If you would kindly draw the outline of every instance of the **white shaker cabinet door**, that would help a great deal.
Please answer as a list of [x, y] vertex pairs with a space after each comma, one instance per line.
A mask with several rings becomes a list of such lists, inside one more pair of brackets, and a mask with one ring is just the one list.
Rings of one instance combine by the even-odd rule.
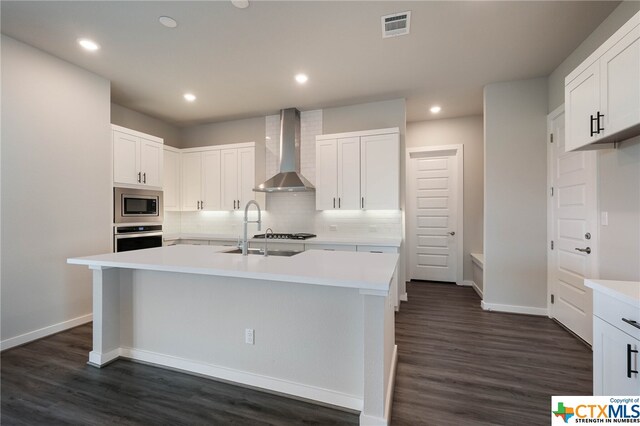
[[604, 123], [604, 135], [610, 135], [640, 123], [640, 25], [636, 27], [605, 53], [600, 60], [601, 84], [601, 105]]
[[337, 190], [338, 186], [337, 179], [337, 138], [318, 141], [316, 145], [316, 180], [315, 184], [316, 190], [316, 210], [330, 210], [338, 208], [338, 197]]
[[159, 143], [141, 138], [140, 141], [140, 161], [141, 183], [147, 186], [162, 188], [163, 149], [163, 145]]
[[117, 131], [113, 131], [113, 171], [114, 175], [113, 177], [114, 183], [128, 184], [132, 184], [136, 185], [140, 183], [138, 179], [139, 167], [139, 138], [128, 134]]
[[182, 153], [182, 211], [194, 211], [199, 210], [199, 204], [202, 198], [201, 195], [202, 156], [200, 152]]
[[640, 341], [627, 334], [598, 317], [594, 317], [593, 367], [594, 375], [594, 395], [640, 395], [640, 375], [629, 370], [640, 371], [640, 357], [638, 353], [640, 349]]
[[222, 210], [239, 210], [238, 201], [238, 149], [221, 150], [221, 206]]
[[[566, 134], [565, 151], [571, 151], [592, 143], [604, 134], [597, 135], [597, 114], [600, 110], [600, 73], [599, 62], [595, 62], [568, 84], [565, 88], [566, 120]], [[596, 121], [592, 121], [594, 117]]]
[[337, 140], [337, 163], [338, 201], [338, 208], [344, 210], [357, 210], [361, 209], [360, 186], [360, 137], [350, 137], [348, 138], [341, 138]]
[[202, 187], [201, 210], [205, 210], [212, 211], [221, 209], [221, 187], [220, 150], [202, 152]]
[[399, 209], [399, 172], [400, 168], [399, 157], [399, 133], [387, 134], [361, 137], [360, 145], [361, 195], [361, 209]]

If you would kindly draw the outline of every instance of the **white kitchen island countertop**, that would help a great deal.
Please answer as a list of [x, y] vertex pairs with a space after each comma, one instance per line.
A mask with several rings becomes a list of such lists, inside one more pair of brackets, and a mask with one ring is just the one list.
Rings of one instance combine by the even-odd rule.
[[633, 305], [635, 307], [640, 306], [640, 282], [636, 281], [594, 280], [596, 279], [585, 279], [585, 285], [588, 287], [608, 295], [622, 302]]
[[394, 253], [337, 252], [312, 250], [303, 252], [291, 257], [231, 254], [222, 252], [231, 248], [222, 246], [174, 245], [143, 250], [98, 255], [68, 259], [68, 263], [88, 266], [94, 268], [120, 268], [221, 276], [256, 279], [359, 289], [362, 293], [387, 295], [397, 266], [399, 255]]

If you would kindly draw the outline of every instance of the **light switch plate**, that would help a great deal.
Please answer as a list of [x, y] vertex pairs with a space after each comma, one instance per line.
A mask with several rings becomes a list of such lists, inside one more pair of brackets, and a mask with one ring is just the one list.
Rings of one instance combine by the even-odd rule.
[[602, 212], [601, 213], [601, 225], [604, 226], [608, 226], [608, 212], [604, 211]]
[[337, 231], [337, 225], [330, 225], [329, 228], [330, 231]]

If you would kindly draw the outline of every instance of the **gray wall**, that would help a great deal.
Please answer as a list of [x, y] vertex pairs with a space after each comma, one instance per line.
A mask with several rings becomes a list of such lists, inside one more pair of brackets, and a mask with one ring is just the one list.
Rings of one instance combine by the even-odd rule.
[[[609, 226], [600, 226], [600, 240], [599, 253], [600, 279], [640, 280], [640, 226], [640, 197], [638, 190], [640, 179], [640, 137], [621, 143], [617, 150], [602, 150], [598, 152], [598, 176], [599, 210], [609, 212]], [[636, 13], [640, 10], [640, 1], [623, 1], [600, 25], [549, 77], [549, 95], [548, 110], [551, 111], [564, 103], [564, 78]]]
[[464, 240], [463, 244], [464, 256], [464, 280], [473, 280], [473, 273], [470, 253], [483, 253], [483, 172], [484, 168], [483, 131], [483, 116], [472, 116], [459, 118], [407, 123], [407, 131], [406, 144], [407, 148], [459, 144], [464, 145]]
[[180, 128], [166, 123], [158, 119], [127, 108], [111, 102], [111, 123], [152, 135], [163, 138], [165, 144], [175, 147], [180, 148], [181, 146]]
[[265, 117], [256, 117], [252, 118], [216, 123], [206, 124], [185, 128], [181, 132], [182, 142], [180, 148], [190, 148], [214, 145], [221, 145], [234, 143], [251, 142], [255, 142], [256, 184], [260, 184], [266, 180], [265, 173], [265, 157], [266, 153], [265, 146]]
[[2, 192], [1, 279], [1, 338], [5, 344], [7, 339], [65, 322], [91, 314], [91, 274], [87, 268], [66, 265], [67, 257], [108, 252], [111, 248], [112, 197], [111, 193], [110, 84], [108, 80], [2, 35], [2, 81], [2, 129], [1, 188]]
[[485, 257], [484, 276], [484, 303], [507, 305], [546, 310], [546, 128], [547, 102], [547, 78], [539, 78], [530, 80], [491, 84], [484, 88], [485, 175], [484, 252]]

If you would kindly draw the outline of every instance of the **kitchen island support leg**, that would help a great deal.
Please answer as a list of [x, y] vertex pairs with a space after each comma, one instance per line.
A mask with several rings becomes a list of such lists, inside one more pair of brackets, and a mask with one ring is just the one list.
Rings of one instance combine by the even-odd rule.
[[92, 267], [93, 271], [93, 349], [90, 353], [88, 364], [97, 367], [101, 367], [118, 358], [120, 353], [120, 269], [100, 267]]

